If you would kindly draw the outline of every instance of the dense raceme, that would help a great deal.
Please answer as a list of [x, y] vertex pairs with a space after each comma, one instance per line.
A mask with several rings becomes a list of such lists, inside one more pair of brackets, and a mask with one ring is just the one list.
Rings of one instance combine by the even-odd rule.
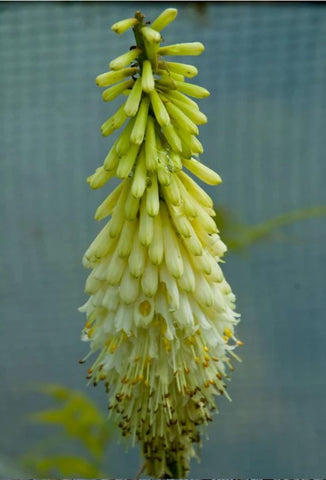
[[233, 370], [230, 358], [236, 345], [242, 344], [234, 336], [234, 327], [239, 319], [234, 310], [234, 295], [224, 277], [219, 264], [226, 248], [220, 239], [214, 219], [213, 201], [194, 180], [193, 175], [211, 186], [221, 183], [219, 175], [201, 163], [198, 157], [204, 150], [198, 138], [198, 126], [208, 121], [192, 98], [203, 98], [209, 95], [208, 90], [187, 81], [198, 73], [193, 65], [167, 60], [170, 55], [200, 55], [205, 47], [199, 42], [160, 46], [162, 29], [174, 20], [177, 14], [176, 9], [166, 9], [150, 26], [138, 11], [133, 18], [118, 22], [111, 27], [118, 35], [132, 27], [137, 43], [128, 51], [109, 63], [110, 70], [96, 77], [96, 83], [105, 89], [102, 94], [104, 101], [111, 101], [123, 94], [124, 102], [100, 128], [104, 137], [123, 127], [123, 131], [114, 143], [101, 166], [87, 180], [92, 188], [101, 188], [113, 176], [122, 180], [97, 209], [95, 219], [110, 218], [84, 255], [84, 266], [92, 269], [86, 283], [86, 291], [91, 297], [80, 310], [87, 313], [87, 322], [83, 331], [83, 339], [90, 342], [90, 353], [100, 352], [87, 376], [94, 384], [103, 381], [109, 394], [109, 408], [116, 416], [123, 435], [141, 443], [148, 474], [157, 477], [182, 477], [187, 474], [191, 457], [195, 456], [194, 444], [199, 443], [202, 426], [212, 420], [216, 395], [227, 395], [225, 381], [228, 377], [226, 366]]

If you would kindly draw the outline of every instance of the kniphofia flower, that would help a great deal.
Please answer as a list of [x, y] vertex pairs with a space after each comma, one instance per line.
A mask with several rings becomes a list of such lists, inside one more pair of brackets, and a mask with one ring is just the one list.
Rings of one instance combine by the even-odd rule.
[[118, 22], [111, 27], [118, 35], [132, 27], [137, 44], [110, 63], [110, 71], [97, 76], [96, 83], [105, 89], [102, 95], [106, 102], [124, 94], [122, 105], [101, 127], [104, 137], [124, 127], [101, 166], [87, 180], [92, 188], [101, 188], [112, 177], [118, 177], [121, 181], [96, 210], [96, 221], [111, 217], [86, 252], [83, 261], [85, 267], [92, 269], [85, 286], [90, 299], [80, 310], [87, 313], [87, 322], [83, 331], [83, 339], [90, 342], [90, 354], [100, 352], [89, 370], [88, 378], [95, 384], [102, 380], [109, 395], [109, 410], [116, 416], [123, 435], [141, 443], [148, 474], [156, 477], [185, 476], [189, 469], [190, 458], [196, 455], [194, 445], [199, 443], [203, 427], [212, 419], [216, 395], [227, 395], [225, 380], [229, 378], [227, 366], [232, 370], [231, 356], [235, 357], [234, 348], [241, 343], [235, 338], [234, 329], [239, 317], [234, 310], [235, 297], [219, 265], [227, 248], [220, 239], [214, 217], [213, 202], [207, 193], [194, 181], [193, 176], [210, 185], [221, 183], [219, 175], [201, 163], [198, 157], [204, 150], [198, 138], [198, 126], [207, 122], [206, 117], [192, 98], [204, 98], [210, 94], [207, 90], [186, 80], [198, 74], [194, 66], [165, 59], [171, 55], [200, 55], [205, 47], [199, 42], [160, 46], [162, 30], [177, 16], [177, 9], [167, 9], [149, 26], [139, 11], [135, 17]]

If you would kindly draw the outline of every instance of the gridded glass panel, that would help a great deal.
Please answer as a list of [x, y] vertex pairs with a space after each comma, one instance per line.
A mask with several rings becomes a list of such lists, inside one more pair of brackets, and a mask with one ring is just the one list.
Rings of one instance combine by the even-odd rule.
[[[84, 319], [76, 310], [85, 298], [83, 291], [86, 274], [81, 265], [82, 254], [100, 228], [93, 219], [94, 210], [112, 186], [93, 192], [84, 181], [102, 161], [113, 140], [101, 138], [99, 126], [114, 110], [102, 102], [100, 89], [94, 85], [94, 76], [106, 70], [109, 61], [128, 49], [132, 42], [130, 33], [118, 38], [108, 27], [117, 20], [130, 16], [139, 8], [152, 20], [165, 6], [178, 6], [178, 20], [166, 29], [167, 42], [202, 41], [207, 50], [193, 61], [201, 71], [195, 81], [211, 90], [211, 98], [199, 101], [210, 122], [201, 128], [200, 137], [205, 149], [202, 160], [219, 172], [223, 179], [222, 186], [208, 189], [218, 209], [223, 207], [235, 212], [241, 222], [255, 224], [289, 211], [325, 204], [326, 98], [326, 9], [322, 3], [238, 3], [70, 2], [2, 2], [0, 6], [0, 200], [1, 216], [0, 255], [1, 379], [0, 422], [3, 434], [0, 440], [0, 452], [14, 460], [49, 433], [48, 429], [29, 425], [25, 415], [48, 406], [47, 399], [34, 392], [35, 384], [41, 382], [59, 383], [86, 391], [85, 370], [78, 362], [89, 347], [78, 340]], [[193, 464], [192, 477], [320, 477], [326, 470], [325, 360], [326, 325], [325, 320], [325, 218], [313, 218], [285, 227], [273, 241], [256, 243], [243, 253], [229, 252], [224, 270], [236, 294], [242, 318], [238, 331], [245, 344], [240, 354], [244, 362], [236, 366], [229, 388], [233, 403], [218, 399], [220, 413], [209, 428], [209, 441], [204, 443], [201, 465]], [[113, 444], [106, 462], [108, 475], [132, 478], [138, 470], [139, 454], [137, 449], [125, 454], [123, 445]], [[86, 392], [104, 409], [107, 405], [104, 391], [99, 387]]]

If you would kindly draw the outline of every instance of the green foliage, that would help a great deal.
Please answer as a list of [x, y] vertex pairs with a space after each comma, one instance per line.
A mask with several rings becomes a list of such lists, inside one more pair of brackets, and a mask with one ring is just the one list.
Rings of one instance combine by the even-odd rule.
[[216, 208], [216, 215], [215, 219], [221, 233], [222, 239], [228, 247], [229, 251], [240, 251], [248, 248], [257, 242], [269, 239], [278, 232], [280, 228], [294, 223], [300, 221], [325, 216], [326, 214], [326, 206], [317, 206], [308, 208], [300, 209], [278, 215], [257, 225], [248, 225], [237, 221], [236, 215], [225, 208], [220, 207]]
[[26, 455], [23, 459], [24, 463], [38, 476], [79, 476], [85, 478], [103, 477], [104, 473], [100, 470], [105, 452], [111, 437], [113, 427], [90, 399], [85, 394], [57, 385], [49, 385], [41, 386], [40, 391], [47, 395], [55, 401], [56, 407], [30, 415], [30, 419], [35, 423], [59, 427], [60, 437], [54, 441], [56, 445], [61, 444], [64, 453], [70, 441], [82, 445], [86, 455], [82, 457], [66, 454], [48, 453], [49, 446], [51, 441], [47, 444], [43, 442], [41, 447]]

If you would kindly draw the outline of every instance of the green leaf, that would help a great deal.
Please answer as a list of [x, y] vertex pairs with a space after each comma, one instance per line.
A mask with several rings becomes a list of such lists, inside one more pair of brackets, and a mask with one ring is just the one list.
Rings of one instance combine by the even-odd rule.
[[99, 411], [97, 407], [85, 394], [56, 385], [44, 385], [40, 390], [50, 396], [59, 403], [59, 408], [46, 410], [41, 412], [35, 413], [28, 417], [33, 421], [39, 423], [59, 426], [63, 429], [68, 438], [74, 438], [81, 442], [88, 450], [92, 456], [99, 460], [103, 457], [105, 448], [110, 438], [113, 427], [109, 423], [104, 415]]
[[216, 208], [216, 215], [215, 220], [217, 225], [221, 232], [222, 239], [231, 251], [243, 250], [258, 242], [269, 238], [281, 228], [288, 225], [301, 221], [309, 219], [321, 217], [326, 215], [326, 206], [319, 206], [300, 209], [278, 215], [259, 224], [255, 225], [248, 225], [238, 222], [234, 213], [224, 208]]

